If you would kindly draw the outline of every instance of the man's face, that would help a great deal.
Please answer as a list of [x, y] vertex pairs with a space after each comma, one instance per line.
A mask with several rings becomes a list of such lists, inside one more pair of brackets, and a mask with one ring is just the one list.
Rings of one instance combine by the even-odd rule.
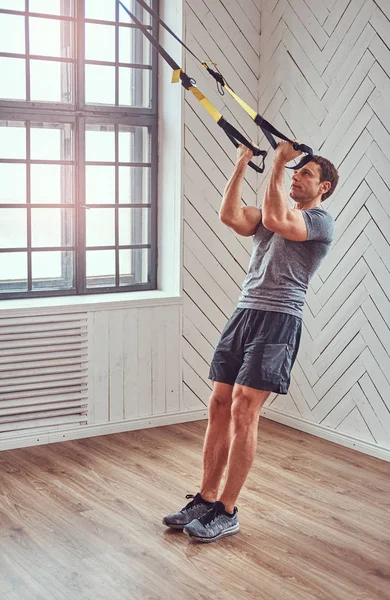
[[295, 171], [291, 181], [290, 196], [294, 201], [302, 203], [309, 202], [318, 196], [322, 192], [320, 179], [321, 173], [321, 169], [319, 165], [313, 162], [310, 162], [302, 168]]

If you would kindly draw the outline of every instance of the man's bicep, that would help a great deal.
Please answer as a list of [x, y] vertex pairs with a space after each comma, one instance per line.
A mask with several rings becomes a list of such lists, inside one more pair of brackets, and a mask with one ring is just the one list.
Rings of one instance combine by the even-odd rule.
[[247, 206], [241, 208], [237, 216], [233, 219], [222, 221], [227, 225], [234, 231], [240, 235], [247, 237], [254, 235], [262, 219], [262, 214], [260, 209], [256, 207], [251, 206]]
[[247, 206], [242, 208], [244, 226], [247, 233], [243, 234], [248, 236], [253, 235], [256, 231], [262, 219], [262, 215], [261, 211], [258, 207], [252, 206]]
[[267, 220], [264, 224], [265, 227], [271, 231], [280, 235], [292, 241], [306, 241], [308, 234], [306, 223], [301, 210], [295, 209], [290, 209], [286, 216], [286, 218], [281, 221], [271, 220]]

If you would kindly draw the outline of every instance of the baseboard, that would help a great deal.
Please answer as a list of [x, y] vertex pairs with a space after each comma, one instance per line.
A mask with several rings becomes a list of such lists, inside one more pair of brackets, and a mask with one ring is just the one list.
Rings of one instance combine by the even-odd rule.
[[298, 417], [291, 415], [287, 415], [274, 409], [265, 407], [261, 410], [261, 415], [270, 420], [272, 420], [299, 430], [327, 440], [353, 449], [386, 461], [390, 462], [390, 449], [369, 443], [344, 434], [342, 434], [315, 423], [310, 423]]
[[[31, 446], [48, 444], [63, 441], [118, 433], [135, 430], [202, 420], [207, 419], [208, 415], [207, 409], [202, 409], [186, 412], [180, 412], [101, 424], [84, 426], [73, 429], [48, 431], [20, 434], [16, 436], [0, 438], [0, 451]], [[263, 408], [260, 415], [271, 420], [358, 451], [386, 461], [390, 462], [390, 449], [375, 445], [335, 431], [314, 423], [310, 423], [298, 417], [280, 412], [271, 408]]]
[[50, 431], [42, 429], [42, 432], [26, 433], [11, 437], [0, 439], [0, 451], [31, 446], [41, 445], [69, 440], [79, 439], [117, 433], [174, 424], [203, 420], [208, 418], [207, 409], [202, 409], [186, 412], [180, 412], [122, 421], [83, 426], [73, 429]]

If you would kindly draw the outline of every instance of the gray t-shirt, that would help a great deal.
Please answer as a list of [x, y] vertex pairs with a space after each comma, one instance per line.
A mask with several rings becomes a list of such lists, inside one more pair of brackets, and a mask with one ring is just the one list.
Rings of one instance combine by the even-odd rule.
[[260, 224], [254, 235], [254, 244], [248, 271], [238, 303], [237, 307], [280, 312], [302, 317], [304, 303], [309, 281], [330, 249], [334, 236], [335, 226], [333, 217], [327, 212], [321, 208], [312, 208], [302, 211], [306, 223], [308, 234], [307, 240], [303, 242], [292, 241], [270, 231]]

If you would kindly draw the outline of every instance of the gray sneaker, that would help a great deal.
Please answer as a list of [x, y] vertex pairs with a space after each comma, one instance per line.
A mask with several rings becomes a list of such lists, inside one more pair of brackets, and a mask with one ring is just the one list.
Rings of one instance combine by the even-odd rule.
[[192, 538], [200, 542], [213, 542], [223, 537], [235, 534], [239, 531], [238, 510], [236, 506], [233, 515], [229, 516], [226, 514], [224, 504], [217, 501], [211, 509], [202, 516], [194, 520], [184, 527], [184, 531]]
[[207, 502], [201, 498], [200, 492], [195, 495], [186, 495], [186, 499], [192, 498], [192, 501], [188, 503], [185, 507], [178, 512], [170, 514], [163, 518], [163, 524], [174, 529], [181, 529], [189, 523], [205, 514], [213, 505], [215, 503]]

